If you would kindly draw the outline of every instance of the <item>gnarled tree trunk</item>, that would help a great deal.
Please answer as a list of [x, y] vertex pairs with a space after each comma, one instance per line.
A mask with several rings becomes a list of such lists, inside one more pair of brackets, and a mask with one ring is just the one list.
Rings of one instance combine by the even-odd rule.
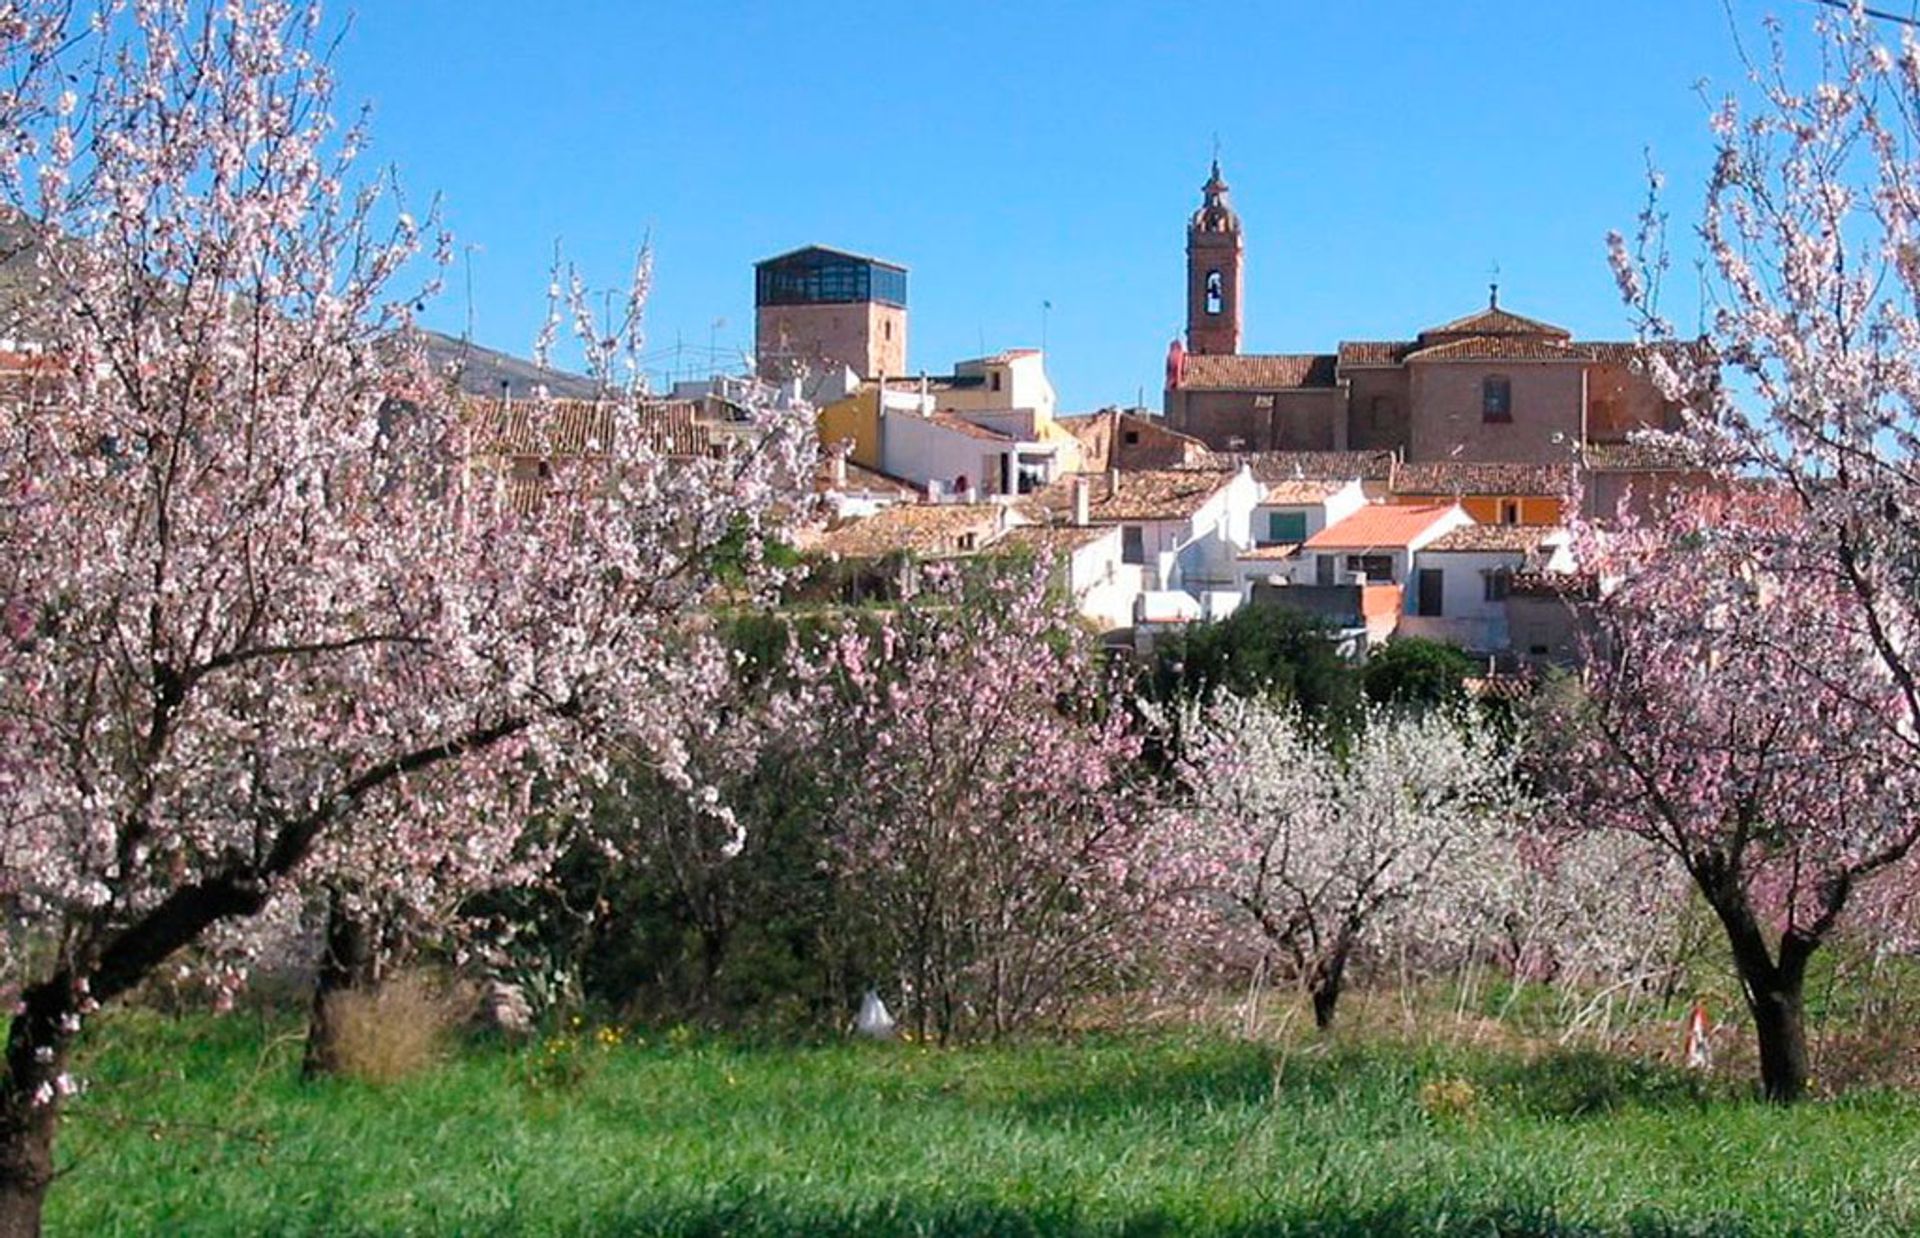
[[5, 1052], [6, 1076], [0, 1087], [0, 1238], [36, 1238], [41, 1232], [41, 1217], [47, 1191], [54, 1177], [53, 1152], [62, 1095], [58, 1083], [66, 1067], [71, 1035], [64, 1029], [72, 1013], [71, 993], [50, 983], [29, 990], [9, 1029]]

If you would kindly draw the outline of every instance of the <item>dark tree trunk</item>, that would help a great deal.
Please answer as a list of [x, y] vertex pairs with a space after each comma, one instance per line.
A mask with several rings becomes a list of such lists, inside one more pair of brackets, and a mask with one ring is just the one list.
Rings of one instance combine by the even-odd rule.
[[1804, 1096], [1809, 1075], [1809, 1062], [1804, 1016], [1803, 977], [1797, 977], [1789, 983], [1776, 981], [1768, 990], [1757, 991], [1749, 987], [1748, 1004], [1755, 1021], [1759, 1049], [1763, 1092], [1768, 1100], [1780, 1103], [1793, 1103]]
[[1792, 931], [1783, 936], [1776, 958], [1743, 891], [1729, 883], [1705, 891], [1725, 929], [1750, 1013], [1754, 1019], [1760, 1058], [1762, 1092], [1767, 1100], [1787, 1105], [1803, 1098], [1810, 1072], [1804, 1009], [1806, 967], [1822, 938]]
[[1344, 934], [1328, 956], [1316, 962], [1309, 974], [1307, 981], [1316, 1027], [1322, 1032], [1331, 1027], [1344, 981], [1344, 974], [1352, 948], [1352, 940]]
[[43, 985], [24, 996], [23, 1009], [11, 1022], [6, 1047], [6, 1078], [0, 1086], [0, 1238], [35, 1238], [40, 1234], [43, 1204], [54, 1175], [53, 1152], [61, 1099], [56, 1083], [65, 1068], [71, 1036], [62, 1029], [71, 1012], [71, 993]]
[[351, 913], [339, 891], [330, 891], [323, 945], [317, 968], [306, 1044], [302, 1064], [302, 1077], [313, 1078], [338, 1072], [338, 997], [344, 993], [369, 989], [377, 980], [376, 929], [364, 918]]

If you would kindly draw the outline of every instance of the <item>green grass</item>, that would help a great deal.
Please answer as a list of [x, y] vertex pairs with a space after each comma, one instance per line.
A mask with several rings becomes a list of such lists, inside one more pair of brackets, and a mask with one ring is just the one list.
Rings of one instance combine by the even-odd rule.
[[1879, 1092], [1782, 1111], [1710, 1092], [1690, 1077], [1592, 1054], [1548, 1057], [1384, 1044], [1285, 1050], [1196, 1034], [948, 1051], [902, 1046], [751, 1047], [673, 1037], [559, 1056], [472, 1045], [436, 1073], [382, 1090], [341, 1080], [305, 1087], [292, 1077], [297, 1046], [244, 1019], [172, 1021], [126, 1013], [96, 1025], [82, 1072], [91, 1084], [66, 1123], [48, 1226], [53, 1234], [1392, 1234], [1870, 1235], [1920, 1233], [1920, 1101]]

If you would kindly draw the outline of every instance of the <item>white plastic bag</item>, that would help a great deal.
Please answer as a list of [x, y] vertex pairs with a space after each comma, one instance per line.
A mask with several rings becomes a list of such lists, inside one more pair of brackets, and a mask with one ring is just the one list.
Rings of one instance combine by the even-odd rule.
[[884, 1040], [893, 1038], [896, 1032], [896, 1023], [875, 990], [868, 989], [863, 999], [855, 1023], [855, 1029], [858, 1034], [874, 1039]]

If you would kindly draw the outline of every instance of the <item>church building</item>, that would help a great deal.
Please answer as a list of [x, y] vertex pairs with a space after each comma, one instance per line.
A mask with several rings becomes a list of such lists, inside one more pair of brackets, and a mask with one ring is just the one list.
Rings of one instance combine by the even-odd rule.
[[1217, 159], [1187, 229], [1187, 324], [1185, 341], [1173, 340], [1167, 358], [1164, 410], [1168, 426], [1222, 451], [1392, 451], [1407, 462], [1448, 461], [1543, 465], [1596, 462], [1623, 453], [1632, 430], [1677, 426], [1675, 409], [1634, 362], [1642, 346], [1630, 342], [1574, 340], [1566, 329], [1503, 309], [1495, 284], [1485, 308], [1397, 340], [1341, 342], [1332, 353], [1243, 354], [1244, 234]]

